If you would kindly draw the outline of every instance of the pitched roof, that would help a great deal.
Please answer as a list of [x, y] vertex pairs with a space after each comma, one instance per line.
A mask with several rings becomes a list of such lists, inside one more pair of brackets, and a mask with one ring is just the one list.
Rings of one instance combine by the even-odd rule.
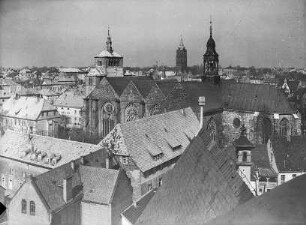
[[273, 189], [271, 191], [253, 199], [239, 206], [232, 211], [219, 217], [212, 221], [205, 224], [207, 225], [227, 225], [231, 224], [240, 225], [251, 225], [260, 224], [264, 225], [279, 224], [305, 224], [306, 214], [306, 175], [302, 175]]
[[264, 144], [258, 144], [260, 145], [256, 145], [256, 146], [252, 151], [251, 162], [252, 160], [253, 164], [251, 168], [251, 180], [255, 180], [256, 173], [255, 171], [257, 170], [259, 174], [260, 177], [276, 177], [277, 175], [276, 171], [272, 168], [268, 154], [267, 146]]
[[101, 204], [110, 204], [112, 200], [113, 195], [120, 171], [111, 169], [101, 168], [86, 166], [80, 166], [80, 172], [81, 178], [83, 185], [83, 201], [96, 203]]
[[[107, 142], [112, 136], [113, 132], [120, 132], [124, 141], [124, 145], [117, 154], [125, 154], [129, 155], [140, 170], [144, 172], [181, 155], [190, 142], [189, 138], [193, 138], [198, 133], [199, 127], [199, 122], [191, 108], [187, 108], [183, 110], [179, 110], [143, 118], [138, 120], [116, 125], [112, 132], [106, 136], [99, 144], [100, 146]], [[154, 160], [153, 157], [160, 154], [164, 154], [160, 159]], [[126, 150], [126, 152], [122, 152], [122, 148]]]
[[41, 174], [34, 178], [32, 178], [49, 207], [52, 211], [66, 204], [63, 198], [63, 179], [70, 177], [72, 177], [72, 197], [74, 197], [81, 193], [82, 189], [82, 185], [80, 177], [78, 171], [72, 169], [70, 163], [67, 163], [59, 167], [51, 170], [45, 173]]
[[168, 80], [164, 80], [156, 81], [156, 83], [160, 90], [161, 90], [165, 97], [169, 96], [168, 95], [172, 90], [175, 86], [176, 84], [177, 86], [178, 81], [174, 79], [170, 79]]
[[84, 102], [83, 98], [85, 98], [85, 95], [74, 90], [70, 90], [65, 92], [56, 99], [54, 103], [55, 106], [64, 107], [77, 108], [81, 108], [84, 106]]
[[284, 114], [292, 114], [296, 111], [292, 109], [288, 101], [282, 92], [278, 89], [270, 85], [264, 84], [258, 84], [240, 83], [232, 84], [227, 83], [227, 84], [222, 86], [222, 95], [224, 107], [228, 109], [236, 110], [264, 112]]
[[155, 86], [156, 86], [156, 82], [154, 80], [140, 79], [134, 79], [130, 82], [133, 82], [137, 89], [139, 91], [143, 98], [146, 98], [150, 92], [154, 85]]
[[163, 180], [163, 184], [151, 200], [142, 214], [136, 223], [138, 225], [147, 224], [163, 225], [165, 224], [169, 225], [174, 224], [178, 225], [193, 224], [202, 224], [216, 216], [221, 215], [252, 198], [252, 194], [246, 185], [242, 180], [236, 171], [235, 164], [227, 150], [221, 149], [216, 144], [212, 144], [210, 135], [202, 131], [190, 144], [172, 170], [168, 172]]
[[44, 96], [58, 96], [59, 94], [52, 90], [47, 88], [44, 88], [40, 90], [39, 89], [38, 93]]
[[291, 136], [291, 142], [287, 141], [286, 137], [273, 137], [271, 140], [276, 162], [278, 169], [280, 172], [285, 171], [306, 171], [306, 137], [304, 136]]
[[107, 51], [108, 50], [104, 50], [102, 51], [97, 55], [96, 54], [95, 58], [98, 57], [116, 57], [121, 58], [123, 57], [116, 52], [115, 51], [111, 52]]
[[138, 201], [137, 200], [136, 206], [133, 204], [126, 209], [122, 214], [126, 219], [132, 223], [130, 224], [135, 224], [138, 219], [149, 202], [155, 194], [156, 193], [156, 189], [153, 189], [145, 195]]
[[0, 112], [3, 116], [7, 116], [16, 118], [33, 120], [37, 120], [40, 115], [41, 111], [48, 110], [56, 110], [56, 108], [50, 104], [48, 100], [46, 99], [34, 96], [21, 96], [17, 98], [13, 96], [4, 103]]
[[81, 70], [77, 68], [58, 68], [59, 72], [70, 73], [77, 73], [81, 72]]
[[[28, 134], [24, 134], [16, 132], [10, 130], [6, 130], [4, 135], [0, 137], [0, 155], [6, 157], [14, 159], [19, 160], [39, 166], [43, 166], [49, 168], [54, 168], [62, 165], [70, 161], [89, 154], [89, 153], [97, 151], [99, 149], [97, 145], [55, 138], [47, 136], [32, 135], [31, 140]], [[60, 155], [60, 159], [54, 164], [46, 162], [46, 157], [55, 157]], [[38, 160], [39, 151], [42, 154], [46, 153], [42, 160]]]
[[8, 79], [0, 79], [0, 85], [3, 86], [15, 86], [19, 85], [20, 87], [20, 85], [13, 81], [14, 80]]

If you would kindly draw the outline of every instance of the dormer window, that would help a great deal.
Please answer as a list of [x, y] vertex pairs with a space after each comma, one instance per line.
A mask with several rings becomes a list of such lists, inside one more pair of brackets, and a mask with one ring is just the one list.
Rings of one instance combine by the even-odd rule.
[[153, 159], [156, 161], [162, 158], [163, 157], [163, 153], [160, 153], [160, 154], [153, 156]]

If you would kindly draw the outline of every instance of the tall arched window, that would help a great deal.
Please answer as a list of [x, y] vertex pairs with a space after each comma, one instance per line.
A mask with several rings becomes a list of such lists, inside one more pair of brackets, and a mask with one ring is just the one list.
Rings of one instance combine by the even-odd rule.
[[287, 136], [289, 128], [289, 121], [285, 118], [283, 118], [280, 122], [280, 135], [283, 136]]
[[21, 212], [25, 214], [27, 213], [27, 201], [24, 199], [22, 199], [21, 204]]
[[35, 215], [35, 202], [34, 201], [30, 201], [30, 215]]
[[137, 119], [138, 119], [138, 115], [137, 108], [132, 104], [131, 104], [127, 106], [125, 110], [125, 118], [126, 122], [133, 121]]
[[103, 138], [105, 136], [114, 128], [115, 122], [114, 117], [115, 119], [115, 108], [113, 104], [109, 102], [108, 102], [104, 104], [102, 110], [102, 119], [103, 125], [102, 130], [102, 134]]

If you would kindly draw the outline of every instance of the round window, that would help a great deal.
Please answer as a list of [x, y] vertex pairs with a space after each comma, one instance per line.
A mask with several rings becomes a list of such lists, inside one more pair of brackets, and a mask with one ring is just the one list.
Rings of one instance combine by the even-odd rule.
[[239, 128], [241, 124], [241, 122], [239, 118], [236, 118], [233, 120], [233, 124], [235, 128]]
[[113, 105], [111, 103], [107, 103], [104, 105], [104, 109], [106, 113], [112, 113], [114, 109]]

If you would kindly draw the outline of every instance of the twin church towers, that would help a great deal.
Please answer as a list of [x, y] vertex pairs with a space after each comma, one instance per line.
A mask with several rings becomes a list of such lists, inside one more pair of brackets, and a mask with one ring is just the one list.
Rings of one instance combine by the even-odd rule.
[[[206, 51], [204, 55], [203, 56], [203, 79], [214, 79], [218, 76], [219, 56], [217, 52], [216, 51], [216, 46], [212, 33], [212, 22], [210, 19], [210, 36], [207, 42], [206, 47]], [[176, 51], [176, 69], [178, 73], [186, 73], [187, 71], [187, 50], [184, 46], [182, 36], [180, 42], [180, 43]]]

